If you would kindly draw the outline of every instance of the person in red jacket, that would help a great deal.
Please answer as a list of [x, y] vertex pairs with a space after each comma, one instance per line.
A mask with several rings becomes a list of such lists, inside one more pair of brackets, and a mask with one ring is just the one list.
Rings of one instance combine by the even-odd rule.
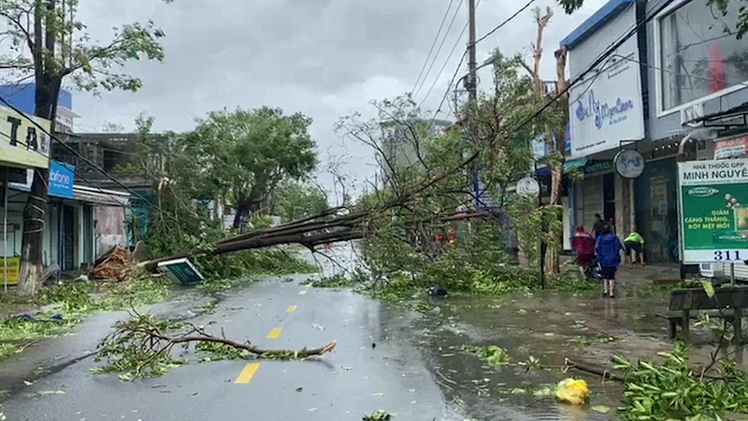
[[586, 271], [590, 265], [594, 258], [595, 252], [595, 240], [592, 235], [586, 232], [585, 231], [583, 226], [577, 226], [575, 234], [572, 240], [572, 247], [576, 253], [578, 266], [583, 278], [586, 278]]

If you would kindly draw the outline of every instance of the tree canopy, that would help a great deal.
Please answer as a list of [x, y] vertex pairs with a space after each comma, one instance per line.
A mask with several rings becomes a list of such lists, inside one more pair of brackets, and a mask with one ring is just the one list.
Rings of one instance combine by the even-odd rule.
[[173, 159], [171, 172], [184, 183], [189, 183], [192, 197], [207, 199], [221, 197], [238, 209], [234, 224], [237, 229], [244, 218], [267, 204], [272, 192], [282, 183], [307, 177], [317, 165], [316, 144], [309, 134], [310, 118], [300, 113], [287, 115], [279, 108], [264, 107], [250, 110], [237, 109], [233, 111], [222, 110], [210, 112], [206, 118], [199, 120], [196, 129], [179, 137], [171, 151]]

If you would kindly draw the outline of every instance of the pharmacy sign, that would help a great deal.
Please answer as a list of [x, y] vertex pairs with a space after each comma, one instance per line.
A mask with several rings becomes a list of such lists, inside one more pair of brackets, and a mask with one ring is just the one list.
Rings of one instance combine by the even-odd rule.
[[717, 262], [741, 262], [748, 259], [748, 159], [731, 159], [729, 160], [695, 161], [678, 164], [679, 198], [679, 218], [682, 262], [686, 264]]

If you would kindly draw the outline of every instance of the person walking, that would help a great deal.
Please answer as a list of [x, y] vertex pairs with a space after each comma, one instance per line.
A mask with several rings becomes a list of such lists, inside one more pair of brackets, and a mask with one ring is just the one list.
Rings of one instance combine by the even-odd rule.
[[593, 237], [596, 238], [600, 235], [601, 235], [603, 227], [607, 224], [605, 222], [603, 219], [600, 214], [595, 214], [595, 222], [593, 223], [592, 232]]
[[612, 233], [610, 226], [606, 224], [602, 228], [601, 233], [596, 239], [596, 245], [597, 259], [601, 269], [601, 276], [603, 280], [603, 295], [611, 298], [615, 298], [615, 275], [621, 261], [620, 252], [624, 249], [619, 238]]
[[[632, 231], [624, 240], [625, 255], [629, 263], [629, 268], [633, 269], [634, 262], [638, 261], [643, 268], [645, 266], [644, 255], [644, 238], [637, 232], [635, 227], [632, 227]], [[634, 257], [633, 253], [636, 253]]]
[[587, 271], [593, 261], [595, 252], [595, 241], [589, 233], [585, 232], [584, 227], [580, 225], [576, 227], [576, 231], [572, 240], [572, 247], [576, 254], [576, 258], [578, 267], [583, 281], [587, 276]]

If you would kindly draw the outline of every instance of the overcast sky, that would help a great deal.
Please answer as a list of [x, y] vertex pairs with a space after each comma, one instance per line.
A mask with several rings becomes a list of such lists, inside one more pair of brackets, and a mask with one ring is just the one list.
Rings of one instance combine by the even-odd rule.
[[[82, 93], [74, 93], [74, 109], [80, 116], [78, 131], [99, 131], [105, 123], [118, 123], [130, 130], [138, 114], [145, 113], [155, 117], [157, 130], [189, 131], [194, 125], [194, 118], [204, 116], [206, 112], [222, 108], [276, 106], [290, 113], [300, 111], [313, 118], [312, 135], [318, 144], [322, 160], [328, 161], [328, 153], [346, 162], [345, 171], [361, 181], [375, 172], [373, 153], [367, 148], [342, 139], [332, 131], [333, 124], [342, 116], [357, 111], [373, 116], [370, 100], [397, 96], [412, 89], [450, 0], [177, 0], [169, 6], [156, 0], [95, 1], [80, 1], [80, 19], [88, 25], [93, 38], [105, 42], [111, 35], [111, 27], [125, 22], [153, 20], [164, 30], [166, 57], [163, 63], [141, 62], [128, 66], [127, 71], [143, 79], [143, 88], [137, 93], [109, 92], [98, 99]], [[422, 101], [434, 81], [435, 85], [423, 104], [425, 109], [434, 110], [440, 102], [465, 47], [465, 37], [459, 38], [466, 22], [466, 9], [462, 5], [437, 59], [416, 99]], [[506, 53], [529, 53], [535, 30], [531, 10], [527, 10], [506, 26], [478, 45], [478, 63], [482, 62], [497, 47]], [[567, 16], [558, 8], [547, 31], [544, 46], [546, 53], [543, 69], [546, 79], [556, 78], [552, 53], [557, 48], [559, 41], [603, 4], [605, 0], [587, 0], [585, 7], [573, 16]], [[480, 0], [477, 7], [477, 32], [480, 37], [520, 8], [526, 2], [517, 0]], [[535, 3], [542, 7], [556, 5], [554, 0], [540, 0]], [[490, 74], [482, 74], [483, 86], [490, 89]], [[462, 0], [455, 0], [446, 23], [451, 20], [453, 12]], [[449, 60], [448, 53], [456, 42], [460, 43]], [[442, 75], [436, 76], [446, 59], [448, 63]], [[331, 177], [321, 176], [322, 181], [329, 185]]]

